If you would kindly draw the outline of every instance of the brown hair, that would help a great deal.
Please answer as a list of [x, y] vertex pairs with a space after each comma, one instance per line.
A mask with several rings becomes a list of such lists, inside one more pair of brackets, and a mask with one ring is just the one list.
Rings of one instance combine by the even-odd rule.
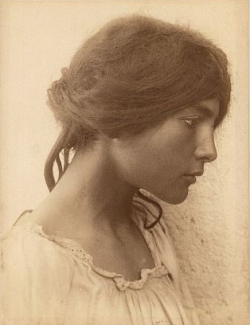
[[[220, 124], [227, 112], [230, 99], [231, 86], [227, 58], [223, 51], [202, 35], [187, 28], [164, 22], [160, 20], [143, 16], [134, 15], [117, 19], [107, 24], [88, 40], [79, 49], [72, 59], [69, 68], [62, 69], [62, 76], [59, 80], [54, 82], [48, 92], [49, 104], [56, 118], [62, 125], [62, 132], [48, 158], [45, 169], [45, 177], [50, 191], [56, 184], [53, 173], [53, 164], [56, 160], [59, 170], [59, 179], [68, 165], [69, 150], [81, 147], [89, 141], [98, 138], [99, 131], [110, 137], [117, 137], [122, 134], [132, 135], [143, 131], [166, 119], [170, 112], [186, 108], [203, 100], [215, 98], [219, 100], [220, 110], [216, 125]], [[64, 152], [64, 167], [59, 156], [60, 152]]]

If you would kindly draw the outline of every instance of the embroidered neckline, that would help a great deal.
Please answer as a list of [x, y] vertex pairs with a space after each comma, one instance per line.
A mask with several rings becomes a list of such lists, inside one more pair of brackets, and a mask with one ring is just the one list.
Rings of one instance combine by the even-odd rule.
[[[133, 214], [132, 219], [135, 223], [142, 234], [147, 245], [149, 249], [155, 265], [154, 268], [143, 268], [140, 273], [140, 279], [136, 280], [126, 280], [122, 274], [120, 274], [102, 269], [94, 264], [93, 257], [84, 250], [74, 239], [66, 238], [54, 235], [48, 235], [43, 231], [43, 226], [29, 221], [19, 224], [20, 223], [15, 224], [11, 230], [14, 230], [14, 228], [24, 228], [29, 231], [38, 234], [38, 235], [51, 241], [68, 250], [72, 254], [86, 263], [90, 266], [93, 271], [102, 276], [113, 279], [117, 288], [123, 291], [128, 288], [135, 289], [142, 289], [149, 279], [154, 278], [158, 278], [169, 274], [168, 270], [166, 266], [162, 264], [155, 246], [154, 239], [152, 234], [152, 230], [148, 230], [144, 228], [145, 217], [145, 212], [135, 209]], [[30, 213], [28, 212], [24, 217]]]

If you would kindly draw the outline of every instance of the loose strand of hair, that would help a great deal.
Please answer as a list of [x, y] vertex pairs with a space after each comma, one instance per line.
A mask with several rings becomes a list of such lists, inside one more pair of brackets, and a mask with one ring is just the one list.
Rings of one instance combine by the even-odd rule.
[[63, 149], [64, 164], [63, 168], [63, 172], [65, 172], [69, 165], [69, 158], [70, 148], [67, 147]]
[[58, 180], [60, 179], [63, 173], [63, 169], [62, 164], [60, 157], [60, 151], [59, 153], [56, 157], [56, 161], [58, 169], [59, 177], [58, 175]]
[[50, 152], [46, 161], [44, 171], [44, 175], [47, 186], [50, 192], [51, 191], [52, 191], [56, 184], [56, 182], [53, 170], [54, 163], [56, 162], [58, 167], [59, 173], [59, 180], [65, 170], [65, 167], [63, 172], [62, 165], [59, 155], [65, 145], [65, 143], [68, 137], [68, 132], [64, 129], [60, 134]]

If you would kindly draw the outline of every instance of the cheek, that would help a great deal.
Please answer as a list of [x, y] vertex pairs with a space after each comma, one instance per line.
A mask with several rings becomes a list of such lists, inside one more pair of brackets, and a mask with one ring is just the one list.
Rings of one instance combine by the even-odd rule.
[[186, 171], [185, 168], [192, 156], [193, 149], [194, 137], [191, 132], [183, 132], [183, 128], [180, 129], [175, 124], [173, 128], [165, 131], [143, 139], [132, 143], [127, 146], [122, 146], [118, 152], [119, 165], [126, 180], [139, 186], [149, 186], [155, 189], [159, 188], [162, 190], [167, 187], [172, 188], [179, 185], [179, 181], [178, 177]]
[[150, 191], [156, 187], [161, 186], [160, 182], [161, 182], [163, 172], [166, 170], [166, 165], [167, 165], [162, 156], [157, 154], [159, 153], [154, 150], [148, 151], [142, 151], [141, 150], [139, 154], [127, 155], [122, 162], [122, 171], [125, 179], [135, 186], [144, 188]]
[[147, 180], [152, 182], [154, 181], [159, 184], [164, 183], [166, 184], [166, 181], [175, 181], [177, 176], [178, 175], [183, 172], [185, 165], [188, 161], [192, 151], [190, 146], [182, 145], [176, 141], [163, 146], [153, 146], [144, 151], [143, 149], [139, 154], [134, 156], [132, 160], [129, 164], [132, 168], [131, 169], [136, 173]]

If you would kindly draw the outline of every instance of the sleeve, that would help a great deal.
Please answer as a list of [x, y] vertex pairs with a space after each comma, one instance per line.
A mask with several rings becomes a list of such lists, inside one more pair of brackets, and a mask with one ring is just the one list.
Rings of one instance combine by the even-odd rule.
[[2, 285], [2, 325], [61, 325], [64, 321], [64, 312], [66, 308], [67, 298], [69, 294], [71, 280], [73, 275], [74, 265], [65, 251], [54, 243], [35, 234], [26, 232], [25, 235], [19, 235], [4, 239], [2, 242], [2, 275], [1, 279]]
[[200, 322], [197, 314], [197, 310], [194, 304], [193, 299], [190, 292], [186, 282], [183, 276], [179, 270], [179, 282], [180, 294], [186, 314], [192, 325], [200, 325]]
[[184, 308], [185, 312], [190, 324], [195, 325], [200, 325], [199, 319], [197, 315], [197, 310], [188, 287], [180, 269], [172, 241], [168, 232], [168, 228], [165, 221], [163, 216], [158, 225], [154, 227], [156, 245], [158, 246], [158, 250], [161, 254], [161, 259], [171, 273], [173, 279], [173, 283]]

